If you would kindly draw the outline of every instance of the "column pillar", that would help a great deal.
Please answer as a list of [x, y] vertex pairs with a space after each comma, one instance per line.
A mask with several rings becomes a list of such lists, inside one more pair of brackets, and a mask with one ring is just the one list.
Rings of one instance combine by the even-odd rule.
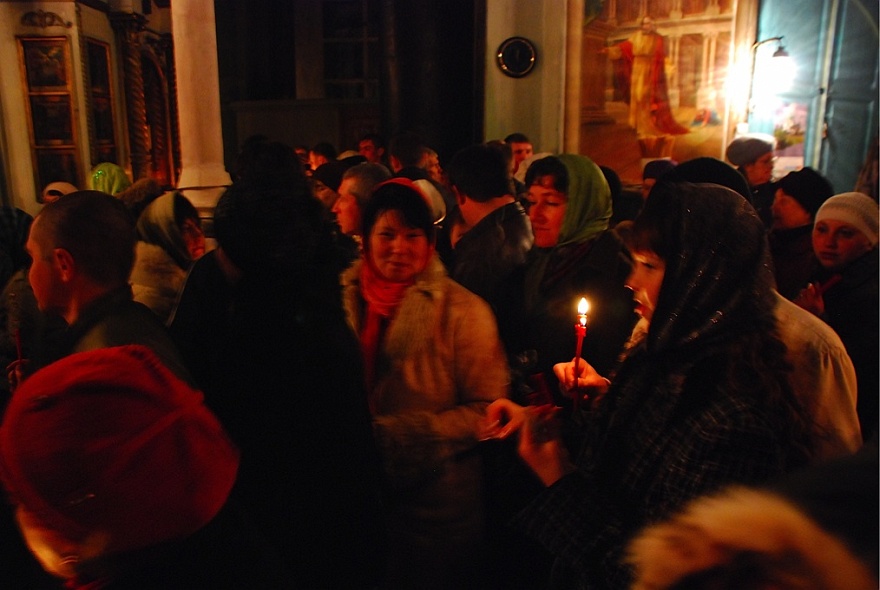
[[582, 82], [581, 69], [583, 58], [582, 37], [585, 21], [583, 0], [568, 0], [567, 7], [566, 56], [566, 68], [563, 147], [564, 151], [570, 153], [577, 153], [580, 146], [581, 100], [581, 86]]
[[717, 46], [717, 32], [711, 32], [703, 35], [703, 56], [700, 79], [700, 82], [697, 93], [698, 108], [715, 108], [716, 93], [715, 89], [714, 68]]
[[231, 179], [224, 166], [220, 106], [219, 80], [214, 5], [213, 0], [188, 0], [171, 2], [171, 11], [180, 141], [181, 170], [177, 184], [178, 188], [199, 210], [203, 217], [212, 217], [212, 211], [225, 187], [231, 184]]
[[145, 16], [135, 12], [112, 12], [109, 17], [119, 43], [123, 64], [123, 83], [126, 106], [127, 126], [132, 174], [133, 180], [148, 177], [152, 166], [149, 148], [149, 136], [147, 123], [140, 49], [141, 41], [140, 37], [146, 23]]
[[667, 50], [667, 62], [672, 66], [666, 68], [668, 93], [670, 108], [677, 109], [680, 105], [680, 91], [679, 82], [680, 60], [680, 51], [681, 37], [678, 33], [665, 39], [668, 41]]
[[608, 13], [607, 23], [615, 28], [618, 24], [617, 13], [617, 0], [609, 0], [608, 5]]

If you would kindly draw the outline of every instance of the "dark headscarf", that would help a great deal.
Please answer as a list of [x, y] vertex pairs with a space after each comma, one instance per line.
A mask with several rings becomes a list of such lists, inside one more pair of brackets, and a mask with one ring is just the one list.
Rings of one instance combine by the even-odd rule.
[[743, 175], [730, 165], [716, 158], [708, 157], [699, 157], [681, 163], [663, 175], [662, 180], [669, 182], [714, 183], [732, 189], [751, 202], [752, 196], [748, 183]]
[[733, 331], [753, 329], [772, 329], [773, 279], [764, 227], [755, 210], [742, 196], [722, 186], [711, 184], [669, 183], [664, 181], [655, 186], [633, 228], [636, 246], [653, 250], [664, 259], [666, 266], [664, 279], [648, 333], [647, 349], [656, 354], [677, 349], [691, 350], [725, 338]]
[[328, 282], [338, 285], [338, 273], [349, 263], [341, 251], [333, 228], [336, 224], [327, 217], [320, 202], [312, 196], [305, 176], [298, 174], [290, 177], [277, 176], [262, 178], [252, 177], [236, 182], [224, 191], [215, 208], [214, 231], [218, 244], [229, 258], [245, 275], [255, 277], [274, 285], [295, 285], [299, 281]]
[[769, 249], [763, 225], [752, 205], [734, 191], [715, 184], [667, 183], [664, 178], [652, 191], [633, 227], [634, 249], [651, 249], [665, 261], [665, 274], [645, 340], [631, 347], [596, 415], [595, 423], [606, 425], [595, 448], [603, 448], [607, 469], [624, 460], [618, 454], [619, 436], [630, 436], [628, 429], [639, 418], [646, 394], [658, 401], [650, 418], [640, 417], [660, 425], [674, 414], [710, 401], [703, 396], [727, 391], [764, 408], [781, 443], [790, 445], [783, 460], [789, 467], [799, 465], [810, 455], [808, 418], [794, 397], [787, 380], [784, 344], [776, 337], [772, 272], [769, 265]]

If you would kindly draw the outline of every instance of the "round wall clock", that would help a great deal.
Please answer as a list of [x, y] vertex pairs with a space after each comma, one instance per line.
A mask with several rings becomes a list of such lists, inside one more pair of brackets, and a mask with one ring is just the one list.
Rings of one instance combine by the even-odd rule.
[[533, 43], [527, 39], [522, 37], [511, 37], [501, 43], [497, 51], [496, 58], [498, 66], [504, 74], [511, 77], [518, 78], [525, 76], [534, 68], [537, 56], [537, 52]]

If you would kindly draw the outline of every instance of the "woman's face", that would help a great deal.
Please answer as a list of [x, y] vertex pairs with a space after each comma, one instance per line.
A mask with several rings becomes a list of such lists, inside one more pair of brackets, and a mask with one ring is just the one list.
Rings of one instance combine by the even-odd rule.
[[554, 181], [553, 176], [543, 176], [535, 179], [534, 183], [528, 188], [529, 215], [535, 239], [533, 244], [537, 247], [546, 248], [555, 246], [558, 241], [568, 203], [567, 195], [555, 189], [553, 185]]
[[665, 273], [665, 261], [652, 251], [634, 251], [633, 255], [634, 263], [633, 268], [627, 280], [627, 285], [633, 292], [633, 297], [636, 303], [635, 311], [646, 320], [650, 321], [656, 306]]
[[198, 223], [192, 219], [185, 219], [181, 231], [184, 242], [192, 260], [195, 261], [205, 254], [206, 244], [204, 233]]
[[775, 160], [774, 152], [767, 152], [761, 156], [754, 162], [750, 164], [746, 164], [743, 168], [746, 173], [747, 179], [750, 186], [755, 187], [771, 181], [772, 177]]
[[832, 219], [823, 219], [815, 224], [812, 234], [813, 249], [821, 264], [825, 268], [832, 271], [840, 271], [847, 267], [852, 262], [871, 250], [872, 246], [867, 236], [855, 227], [847, 223]]
[[411, 280], [427, 266], [430, 248], [429, 240], [424, 230], [410, 227], [405, 223], [401, 212], [392, 210], [381, 213], [372, 227], [369, 237], [369, 253], [376, 268], [385, 279], [394, 282], [407, 282]]
[[810, 224], [812, 220], [809, 212], [793, 197], [787, 194], [781, 189], [776, 189], [774, 200], [771, 206], [772, 220], [772, 228], [778, 230], [791, 229]]

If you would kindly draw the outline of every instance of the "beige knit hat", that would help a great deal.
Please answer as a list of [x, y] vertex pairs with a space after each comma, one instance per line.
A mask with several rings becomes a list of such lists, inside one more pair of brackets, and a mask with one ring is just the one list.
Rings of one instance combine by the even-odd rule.
[[880, 209], [877, 202], [865, 194], [854, 192], [848, 192], [833, 196], [824, 202], [816, 214], [814, 225], [825, 219], [831, 219], [847, 223], [859, 230], [870, 240], [872, 246], [876, 246], [878, 242], [878, 225], [880, 225]]

